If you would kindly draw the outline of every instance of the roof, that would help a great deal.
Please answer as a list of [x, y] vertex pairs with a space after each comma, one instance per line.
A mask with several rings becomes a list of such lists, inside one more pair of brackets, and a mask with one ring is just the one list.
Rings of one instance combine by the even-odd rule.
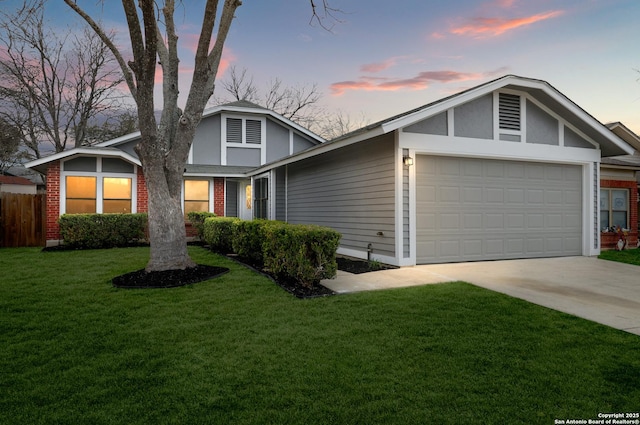
[[616, 134], [548, 83], [546, 81], [513, 75], [507, 75], [399, 114], [369, 125], [322, 144], [256, 169], [255, 174], [260, 173], [272, 168], [299, 160], [350, 144], [359, 142], [400, 129], [497, 90], [504, 88], [527, 92], [540, 101], [553, 112], [567, 120], [571, 124], [594, 141], [599, 144], [602, 157], [607, 157], [633, 154], [633, 148]]
[[19, 185], [26, 185], [35, 186], [35, 183], [27, 179], [22, 177], [5, 175], [0, 175], [0, 185], [4, 184]]
[[140, 167], [141, 163], [139, 159], [117, 148], [101, 147], [95, 146], [75, 148], [70, 150], [61, 152], [26, 163], [25, 167], [34, 169], [42, 174], [46, 174], [47, 164], [64, 159], [85, 155], [98, 155], [110, 157], [117, 157], [137, 165]]
[[187, 164], [185, 170], [184, 177], [197, 176], [205, 176], [228, 177], [243, 177], [250, 171], [256, 168], [252, 166], [233, 166], [213, 165], [209, 165]]
[[636, 151], [640, 151], [640, 137], [622, 123], [620, 122], [614, 122], [610, 123], [607, 123], [606, 126], [608, 128], [617, 135], [624, 140], [633, 147]]

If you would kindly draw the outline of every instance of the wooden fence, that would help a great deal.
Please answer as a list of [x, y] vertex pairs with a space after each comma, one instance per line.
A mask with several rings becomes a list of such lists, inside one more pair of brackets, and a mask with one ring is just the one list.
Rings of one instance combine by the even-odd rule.
[[44, 246], [46, 242], [45, 239], [45, 195], [41, 194], [34, 195], [27, 194], [0, 193], [0, 247], [13, 247]]

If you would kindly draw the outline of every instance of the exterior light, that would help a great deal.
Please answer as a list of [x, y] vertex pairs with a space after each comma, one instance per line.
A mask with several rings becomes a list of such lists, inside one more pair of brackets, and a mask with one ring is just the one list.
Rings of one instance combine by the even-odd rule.
[[414, 160], [412, 157], [406, 156], [404, 157], [403, 158], [403, 164], [406, 166], [411, 166], [414, 164]]

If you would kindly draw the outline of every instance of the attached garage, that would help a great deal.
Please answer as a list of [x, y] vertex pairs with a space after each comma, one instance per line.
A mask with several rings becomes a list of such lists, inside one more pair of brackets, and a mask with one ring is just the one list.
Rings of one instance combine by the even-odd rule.
[[582, 255], [582, 167], [578, 165], [552, 164], [504, 160], [417, 155], [416, 165], [416, 212], [417, 264], [523, 258]]

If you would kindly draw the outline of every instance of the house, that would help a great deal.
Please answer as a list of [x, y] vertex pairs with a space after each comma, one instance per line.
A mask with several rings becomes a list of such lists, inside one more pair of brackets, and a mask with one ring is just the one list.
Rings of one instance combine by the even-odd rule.
[[[269, 179], [273, 205], [283, 202], [285, 220], [292, 223], [315, 223], [333, 227], [342, 233], [340, 253], [402, 266], [433, 263], [600, 254], [600, 158], [633, 154], [631, 146], [548, 83], [540, 80], [508, 75], [400, 115], [376, 123], [332, 141], [256, 169], [248, 173], [256, 180]], [[274, 177], [285, 175], [284, 182], [274, 184]]]
[[638, 230], [640, 226], [638, 215], [638, 189], [640, 181], [640, 137], [620, 122], [605, 124], [608, 128], [631, 146], [634, 150], [633, 154], [602, 159], [601, 164], [600, 187], [600, 215], [601, 249], [614, 249], [620, 237], [618, 229], [626, 233], [627, 244], [631, 247], [638, 247]]
[[[267, 216], [265, 188], [259, 185], [253, 186], [247, 172], [265, 164], [291, 155], [323, 142], [322, 138], [276, 113], [249, 102], [239, 101], [206, 110], [196, 132], [184, 173], [183, 196], [184, 211], [211, 211], [221, 216], [234, 216], [248, 219]], [[47, 176], [47, 246], [61, 243], [57, 221], [60, 215], [67, 213], [131, 213], [147, 211], [147, 191], [140, 161], [133, 149], [140, 139], [138, 132], [92, 146], [72, 149], [30, 162], [26, 166]]]
[[[272, 112], [244, 102], [220, 106], [204, 114], [185, 171], [184, 210], [207, 210], [231, 217], [276, 219], [294, 223], [311, 223], [329, 226], [343, 234], [339, 253], [401, 266], [432, 263], [599, 254], [601, 246], [600, 159], [633, 154], [634, 148], [545, 81], [508, 75], [374, 124], [328, 142]], [[55, 221], [61, 213], [92, 212], [146, 211], [146, 190], [140, 165], [133, 148], [140, 134], [133, 134], [88, 148], [73, 149], [26, 165], [48, 175], [48, 241], [60, 239]]]
[[16, 176], [3, 174], [0, 174], [0, 193], [31, 194], [37, 194], [37, 185], [31, 181], [23, 177]]

